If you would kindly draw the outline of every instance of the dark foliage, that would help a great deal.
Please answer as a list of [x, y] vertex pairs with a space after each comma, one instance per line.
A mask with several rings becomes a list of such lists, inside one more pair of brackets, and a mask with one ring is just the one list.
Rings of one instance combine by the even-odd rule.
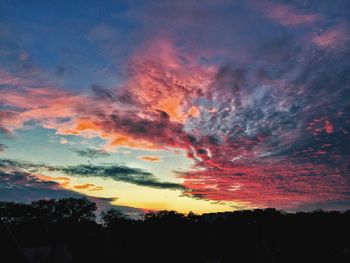
[[59, 200], [42, 200], [27, 204], [10, 203], [0, 202], [0, 210], [1, 226], [0, 230], [1, 248], [1, 262], [34, 262], [27, 259], [42, 253], [41, 262], [208, 262], [350, 262], [350, 211], [342, 212], [332, 212], [316, 211], [308, 213], [287, 213], [273, 209], [262, 209], [201, 215], [190, 213], [186, 215], [171, 211], [163, 211], [146, 214], [142, 220], [132, 220], [120, 211], [112, 209], [100, 213], [101, 224], [95, 222], [96, 205], [85, 199], [76, 199], [71, 198]]

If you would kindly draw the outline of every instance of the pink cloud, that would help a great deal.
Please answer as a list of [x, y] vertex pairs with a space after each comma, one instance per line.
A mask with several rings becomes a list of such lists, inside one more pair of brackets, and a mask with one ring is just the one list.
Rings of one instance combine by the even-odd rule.
[[[262, 124], [269, 132], [263, 132], [258, 128], [250, 128], [254, 134], [244, 135], [242, 126], [229, 127], [232, 136], [226, 136], [227, 131], [221, 130], [233, 118], [226, 118], [230, 111], [227, 107], [234, 105], [231, 113], [241, 110], [248, 102], [239, 88], [244, 86], [244, 72], [225, 68], [220, 70], [199, 64], [194, 56], [181, 52], [166, 39], [159, 39], [145, 45], [131, 60], [129, 66], [129, 76], [122, 85], [111, 90], [95, 89], [95, 96], [79, 95], [55, 88], [40, 87], [36, 88], [23, 87], [19, 85], [12, 89], [0, 89], [0, 103], [10, 109], [0, 111], [0, 126], [10, 130], [22, 128], [27, 121], [34, 121], [47, 128], [55, 129], [58, 134], [90, 137], [97, 136], [106, 140], [105, 149], [124, 146], [129, 147], [155, 149], [180, 148], [186, 150], [195, 163], [194, 169], [179, 176], [183, 178], [187, 196], [200, 196], [208, 200], [245, 202], [251, 206], [266, 206], [269, 201], [273, 200], [275, 205], [281, 207], [295, 206], [299, 204], [342, 199], [349, 188], [348, 179], [343, 175], [348, 172], [344, 169], [333, 169], [325, 164], [316, 163], [302, 159], [270, 157], [264, 154], [274, 151], [276, 147], [283, 149], [291, 145], [298, 134], [299, 128], [291, 132], [279, 129], [272, 125], [273, 120], [265, 120]], [[306, 24], [318, 20], [288, 7], [274, 7], [272, 11], [272, 18], [287, 26]], [[307, 129], [316, 135], [323, 133], [330, 134], [334, 132], [333, 124], [325, 117], [311, 121]], [[302, 149], [315, 158], [322, 158], [327, 150]], [[197, 106], [195, 100], [206, 99], [219, 105]], [[187, 126], [193, 120], [202, 121], [192, 131]], [[155, 157], [145, 156], [141, 159], [148, 161], [158, 161]], [[218, 139], [204, 133], [206, 127], [209, 134], [218, 135]], [[257, 119], [249, 125], [259, 124]], [[218, 127], [210, 126], [214, 122]]]
[[157, 110], [164, 111], [170, 116], [171, 120], [183, 123], [190, 116], [195, 116], [199, 114], [197, 109], [192, 106], [192, 100], [207, 91], [209, 87], [214, 74], [217, 68], [200, 65], [192, 55], [178, 49], [168, 39], [160, 38], [146, 44], [135, 54], [131, 60], [131, 64], [129, 69], [132, 73], [126, 84], [127, 89], [131, 91], [139, 102], [147, 110], [152, 111]]
[[17, 76], [15, 76], [4, 70], [1, 70], [0, 68], [0, 85], [18, 86], [22, 86], [29, 85], [33, 84], [33, 82], [27, 79]]
[[87, 106], [88, 100], [85, 96], [71, 94], [72, 93], [54, 88], [37, 88], [18, 87], [10, 89], [0, 89], [0, 103], [5, 106], [12, 108], [11, 110], [2, 110], [0, 113], [3, 117], [0, 124], [10, 131], [17, 129], [22, 128], [27, 121], [37, 121], [47, 128], [58, 128], [61, 119], [67, 118], [70, 119], [76, 117], [79, 111], [79, 107]]
[[[348, 198], [346, 194], [349, 184], [348, 180], [342, 176], [344, 171], [336, 171], [322, 164], [317, 165], [309, 163], [301, 164], [294, 163], [289, 160], [285, 159], [283, 160], [269, 160], [253, 164], [232, 164], [224, 169], [218, 165], [205, 165], [206, 169], [198, 171], [192, 171], [181, 176], [185, 181], [183, 185], [189, 189], [187, 193], [190, 196], [200, 196], [205, 199], [221, 201], [236, 202], [243, 202], [250, 206], [257, 207], [266, 207], [271, 200], [276, 207], [291, 208], [303, 204], [323, 201], [327, 201]], [[327, 176], [323, 175], [327, 172]]]
[[254, 6], [260, 10], [263, 14], [267, 18], [284, 26], [291, 27], [296, 26], [307, 25], [311, 25], [321, 20], [320, 15], [311, 13], [307, 13], [297, 9], [290, 5], [286, 5], [268, 2], [264, 2], [258, 1], [260, 2], [254, 2]]
[[[183, 130], [183, 123], [189, 118], [197, 118], [201, 111], [191, 101], [200, 96], [208, 89], [214, 73], [214, 68], [199, 65], [190, 54], [184, 55], [168, 39], [159, 39], [144, 45], [141, 50], [134, 55], [129, 64], [130, 75], [123, 85], [111, 90], [112, 94], [118, 94], [110, 100], [96, 99], [82, 94], [78, 95], [60, 89], [48, 87], [22, 87], [17, 81], [10, 82], [17, 85], [12, 89], [0, 89], [0, 103], [12, 109], [2, 112], [1, 126], [11, 131], [21, 128], [30, 121], [34, 121], [46, 128], [54, 129], [61, 135], [74, 135], [88, 137], [98, 136], [108, 141], [107, 147], [118, 147], [123, 146], [141, 148], [149, 148], [178, 147], [187, 149], [189, 141], [188, 136]], [[129, 98], [133, 101], [121, 101]], [[8, 78], [16, 80], [13, 75]], [[105, 91], [96, 91], [104, 94]], [[128, 103], [127, 107], [123, 103]]]
[[342, 24], [329, 29], [320, 34], [316, 36], [314, 36], [312, 40], [314, 44], [320, 48], [336, 48], [342, 46], [347, 43], [349, 43], [350, 37], [348, 27]]

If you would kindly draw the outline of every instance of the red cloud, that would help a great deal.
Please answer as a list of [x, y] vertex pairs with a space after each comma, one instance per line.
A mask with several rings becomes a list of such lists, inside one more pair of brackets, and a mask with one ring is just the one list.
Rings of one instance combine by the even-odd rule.
[[324, 128], [325, 132], [329, 134], [332, 133], [333, 133], [334, 129], [334, 128], [332, 124], [329, 120], [326, 120], [324, 124]]
[[[293, 122], [288, 118], [284, 104], [290, 104], [287, 98], [278, 105], [283, 110], [273, 109], [273, 100], [269, 105], [259, 104], [246, 110], [247, 114], [259, 116], [259, 107], [264, 107], [269, 111], [263, 119], [257, 118], [252, 121], [242, 113], [233, 127], [234, 117], [252, 102], [242, 96], [245, 83], [243, 71], [226, 68], [219, 70], [201, 65], [190, 54], [182, 53], [168, 41], [158, 39], [155, 43], [147, 45], [132, 58], [129, 67], [129, 78], [121, 85], [112, 90], [95, 89], [96, 98], [74, 94], [54, 88], [28, 88], [19, 85], [12, 89], [0, 89], [0, 103], [8, 108], [0, 111], [0, 127], [10, 130], [21, 128], [29, 121], [35, 121], [47, 128], [56, 129], [59, 134], [68, 134], [88, 137], [99, 136], [107, 141], [106, 147], [118, 147], [122, 146], [155, 149], [174, 147], [187, 150], [189, 158], [193, 158], [196, 164], [192, 171], [180, 175], [184, 180], [187, 195], [220, 201], [235, 201], [244, 202], [251, 206], [266, 206], [269, 201], [280, 207], [290, 207], [305, 203], [344, 199], [349, 188], [347, 162], [335, 170], [329, 166], [301, 158], [291, 156], [287, 158], [275, 157], [268, 154], [285, 150], [294, 140], [301, 128], [297, 126], [290, 132]], [[279, 6], [271, 9], [271, 17], [286, 25], [297, 25], [314, 21], [316, 17], [305, 15], [286, 7]], [[312, 121], [308, 128], [315, 135], [322, 133], [330, 134], [334, 132], [333, 124], [324, 117]], [[322, 158], [326, 149], [314, 150], [310, 147], [302, 149], [305, 156], [311, 155], [315, 158]], [[248, 94], [258, 101], [265, 91], [262, 86], [261, 94]], [[196, 105], [196, 100], [208, 100], [208, 105]], [[142, 160], [157, 161], [154, 157], [144, 156]], [[288, 123], [288, 129], [284, 130], [281, 123]], [[240, 125], [246, 118], [249, 122]], [[285, 92], [288, 88], [277, 91]], [[275, 97], [282, 97], [279, 92]], [[77, 188], [91, 187], [84, 185]]]
[[301, 164], [294, 163], [286, 159], [282, 160], [272, 161], [268, 160], [260, 163], [246, 165], [242, 164], [236, 165], [233, 163], [225, 169], [221, 169], [214, 165], [206, 166], [206, 170], [195, 171], [184, 174], [182, 177], [185, 181], [184, 186], [190, 189], [187, 194], [201, 197], [210, 200], [244, 202], [252, 206], [265, 207], [271, 202], [275, 207], [291, 208], [301, 204], [342, 199], [348, 198], [346, 194], [349, 188], [349, 181], [343, 176], [345, 171], [335, 171], [325, 165]]

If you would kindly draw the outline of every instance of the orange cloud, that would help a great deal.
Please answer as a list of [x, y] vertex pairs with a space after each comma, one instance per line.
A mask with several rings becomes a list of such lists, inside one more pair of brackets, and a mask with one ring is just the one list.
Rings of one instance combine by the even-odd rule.
[[100, 191], [104, 189], [102, 186], [97, 186], [93, 184], [89, 183], [87, 183], [85, 184], [72, 186], [76, 189], [82, 190], [85, 189], [89, 189], [89, 191]]
[[210, 85], [213, 76], [215, 72], [215, 67], [210, 67], [200, 66], [190, 54], [187, 55], [182, 53], [166, 39], [159, 39], [151, 43], [146, 44], [140, 51], [136, 53], [132, 60], [131, 69], [132, 75], [126, 86], [131, 89], [137, 100], [145, 106], [149, 111], [159, 110], [167, 113], [172, 121], [184, 123], [188, 117], [194, 114], [193, 110], [189, 110], [192, 105], [192, 100], [206, 92]]
[[87, 183], [87, 184], [78, 185], [72, 186], [76, 189], [87, 189], [95, 186], [93, 185], [95, 184], [91, 184]]
[[101, 186], [95, 186], [88, 191], [101, 191], [105, 189]]
[[[20, 80], [12, 76], [8, 77], [7, 82], [16, 83], [16, 88], [0, 90], [0, 103], [10, 108], [6, 111], [0, 111], [0, 127], [11, 131], [22, 128], [30, 121], [38, 123], [45, 128], [55, 129], [57, 134], [82, 136], [87, 138], [98, 137], [107, 140], [105, 148], [128, 147], [150, 149], [169, 147], [187, 148], [188, 137], [182, 130], [182, 124], [190, 117], [199, 117], [200, 110], [192, 101], [201, 96], [209, 89], [215, 69], [199, 65], [193, 57], [180, 51], [166, 39], [159, 39], [143, 46], [142, 50], [135, 54], [130, 63], [130, 75], [123, 85], [110, 92], [117, 94], [107, 101], [83, 95], [76, 95], [70, 92], [55, 88], [43, 87], [20, 87]], [[129, 107], [124, 107], [118, 92], [128, 94], [134, 103]], [[60, 142], [65, 143], [65, 139]]]
[[200, 109], [198, 107], [194, 106], [192, 106], [188, 111], [188, 116], [190, 116], [196, 118], [200, 115]]
[[154, 162], [159, 162], [161, 158], [158, 156], [142, 156], [138, 158], [145, 161]]
[[41, 180], [46, 181], [52, 181], [58, 183], [59, 186], [63, 188], [67, 188], [69, 186], [70, 182], [70, 178], [66, 177], [54, 177], [42, 174], [37, 174], [34, 176]]

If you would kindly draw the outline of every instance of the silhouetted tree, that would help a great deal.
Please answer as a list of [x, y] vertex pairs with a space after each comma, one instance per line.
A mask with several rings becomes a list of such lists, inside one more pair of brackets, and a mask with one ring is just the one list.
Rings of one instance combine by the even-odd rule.
[[[116, 208], [101, 212], [103, 226], [94, 222], [96, 205], [85, 199], [68, 198], [59, 200], [42, 200], [27, 204], [20, 204], [8, 202], [0, 202], [0, 218], [3, 223], [0, 227], [0, 262], [21, 262], [25, 253], [23, 248], [45, 248], [52, 255], [44, 262], [56, 262], [55, 257], [60, 254], [71, 255], [72, 262], [209, 262], [255, 262], [350, 262], [350, 211], [323, 211], [288, 213], [271, 208], [197, 215], [191, 212], [186, 215], [173, 211], [162, 211], [145, 214], [145, 220], [132, 220]], [[11, 261], [4, 261], [3, 255], [7, 256]]]
[[173, 211], [161, 210], [163, 211], [155, 212], [151, 212], [146, 214], [145, 217], [145, 221], [148, 222], [154, 222], [173, 223], [177, 223], [181, 222], [185, 220], [185, 215], [181, 213], [175, 212], [177, 211]]
[[41, 220], [52, 223], [57, 222], [71, 221], [72, 222], [86, 222], [95, 220], [95, 212], [97, 208], [95, 203], [91, 202], [85, 198], [79, 198], [81, 199], [73, 198], [67, 198], [58, 200], [53, 199], [47, 200], [42, 200], [36, 201], [31, 204], [34, 210], [33, 219]]
[[128, 216], [119, 210], [114, 208], [112, 208], [104, 212], [103, 210], [101, 213], [101, 219], [103, 224], [108, 227], [109, 226], [116, 225], [114, 224], [124, 223], [129, 220]]

